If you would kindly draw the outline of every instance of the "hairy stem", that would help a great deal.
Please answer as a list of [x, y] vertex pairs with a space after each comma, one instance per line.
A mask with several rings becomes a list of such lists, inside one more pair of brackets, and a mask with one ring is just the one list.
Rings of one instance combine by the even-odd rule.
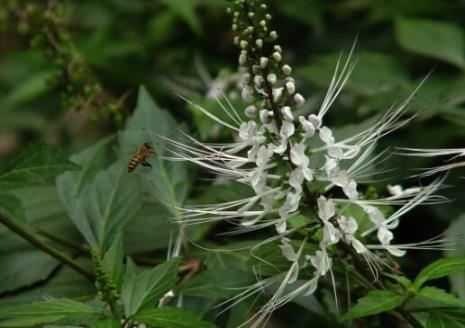
[[4, 216], [0, 215], [0, 222], [4, 225], [10, 230], [34, 246], [53, 257], [62, 263], [68, 266], [78, 273], [84, 276], [89, 280], [94, 281], [95, 277], [94, 273], [77, 262], [68, 255], [47, 244], [42, 241], [31, 232], [17, 224], [8, 218]]

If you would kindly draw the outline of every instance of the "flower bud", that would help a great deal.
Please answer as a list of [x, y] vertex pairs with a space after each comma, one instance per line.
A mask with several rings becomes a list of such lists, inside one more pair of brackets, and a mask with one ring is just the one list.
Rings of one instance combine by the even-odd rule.
[[255, 86], [259, 88], [260, 87], [261, 87], [264, 81], [263, 77], [260, 75], [255, 75], [254, 78], [254, 82]]
[[277, 78], [275, 74], [273, 73], [271, 73], [267, 75], [267, 80], [270, 84], [274, 85], [277, 81]]
[[280, 100], [283, 92], [283, 88], [273, 88], [272, 93], [273, 97], [273, 101], [276, 103], [278, 103]]
[[239, 63], [242, 67], [243, 66], [245, 65], [247, 61], [247, 57], [246, 53], [241, 53], [239, 57]]
[[248, 45], [248, 42], [245, 40], [241, 40], [240, 42], [240, 46], [242, 49], [246, 49]]
[[245, 86], [242, 90], [241, 96], [244, 101], [248, 101], [249, 102], [253, 100], [253, 91], [249, 86]]
[[293, 95], [295, 92], [295, 84], [292, 82], [290, 81], [285, 83], [286, 89], [289, 95]]
[[255, 43], [256, 43], [257, 48], [261, 49], [263, 46], [263, 40], [261, 39], [257, 39]]
[[264, 109], [259, 112], [260, 121], [265, 124], [268, 123], [269, 119], [268, 110]]
[[296, 95], [295, 93], [293, 100], [294, 98], [295, 105], [296, 103], [297, 108], [299, 108], [303, 106], [305, 102], [305, 100], [303, 96], [301, 94], [297, 93]]
[[283, 74], [287, 76], [290, 76], [292, 73], [292, 69], [289, 65], [285, 64], [287, 65], [283, 65], [282, 70]]
[[257, 110], [255, 106], [251, 105], [247, 107], [246, 107], [245, 111], [245, 115], [249, 118], [254, 118], [257, 114]]
[[314, 114], [310, 114], [308, 117], [308, 121], [310, 121], [313, 125], [314, 127], [318, 129], [321, 125], [322, 123], [321, 119], [316, 115]]
[[278, 37], [278, 35], [276, 31], [271, 31], [269, 35], [272, 40], [276, 40]]
[[281, 46], [277, 45], [275, 45], [274, 48], [275, 51], [282, 53], [282, 49]]
[[281, 108], [281, 112], [283, 116], [284, 120], [291, 121], [295, 120], [290, 107], [289, 106], [285, 106]]
[[268, 66], [269, 60], [267, 57], [261, 57], [260, 60], [260, 66], [263, 70], [264, 69]]
[[280, 62], [282, 59], [282, 55], [278, 52], [274, 52], [272, 56], [273, 58], [276, 62]]

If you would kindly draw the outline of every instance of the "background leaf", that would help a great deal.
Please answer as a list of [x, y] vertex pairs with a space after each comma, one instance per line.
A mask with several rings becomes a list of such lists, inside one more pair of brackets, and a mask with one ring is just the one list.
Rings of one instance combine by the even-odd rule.
[[442, 60], [465, 69], [465, 43], [464, 34], [461, 28], [453, 24], [445, 22], [421, 19], [399, 18], [395, 23], [395, 30], [397, 40], [402, 47], [407, 50], [415, 53], [428, 56]]
[[36, 184], [41, 184], [67, 170], [74, 170], [80, 168], [75, 164], [70, 162], [62, 152], [45, 144], [36, 144], [27, 147], [12, 159], [0, 167], [0, 186], [3, 190], [10, 189], [19, 188], [23, 186], [28, 186]]
[[390, 311], [401, 305], [405, 301], [405, 296], [394, 293], [395, 292], [378, 290], [376, 291], [371, 291], [365, 296], [359, 299], [356, 305], [343, 315], [341, 319], [345, 321], [367, 316], [384, 312]]
[[123, 302], [125, 315], [130, 316], [153, 306], [155, 302], [161, 298], [175, 286], [177, 280], [177, 276], [179, 268], [179, 258], [174, 258], [149, 270], [138, 271], [132, 261], [128, 261], [126, 274], [125, 274], [121, 298]]
[[216, 327], [214, 324], [204, 321], [199, 317], [193, 313], [177, 308], [159, 308], [155, 309], [151, 309], [145, 310], [135, 316], [136, 320], [154, 326], [161, 328], [212, 328]]

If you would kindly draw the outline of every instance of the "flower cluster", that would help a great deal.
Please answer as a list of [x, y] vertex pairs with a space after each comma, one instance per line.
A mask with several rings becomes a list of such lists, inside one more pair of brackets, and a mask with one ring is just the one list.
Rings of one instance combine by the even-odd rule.
[[[330, 273], [337, 245], [341, 245], [341, 249], [362, 257], [376, 278], [378, 267], [386, 262], [372, 250], [384, 250], [395, 256], [402, 256], [411, 245], [393, 245], [393, 230], [398, 224], [400, 217], [419, 204], [443, 201], [440, 197], [433, 195], [440, 185], [440, 180], [427, 186], [403, 190], [401, 186], [390, 186], [385, 197], [377, 198], [369, 197], [360, 192], [359, 184], [373, 177], [370, 170], [386, 153], [375, 154], [375, 145], [380, 138], [405, 124], [412, 118], [401, 119], [416, 90], [397, 106], [390, 109], [367, 128], [345, 138], [337, 138], [336, 132], [324, 124], [325, 115], [336, 100], [355, 65], [351, 58], [353, 48], [345, 60], [339, 59], [325, 96], [317, 113], [301, 114], [306, 100], [297, 90], [291, 67], [283, 62], [283, 51], [277, 42], [278, 33], [268, 27], [272, 18], [263, 0], [236, 0], [228, 11], [233, 21], [232, 29], [237, 35], [234, 42], [240, 49], [238, 61], [242, 75], [241, 94], [247, 105], [242, 116], [225, 97], [225, 103], [218, 99], [218, 103], [231, 120], [227, 122], [215, 116], [200, 106], [192, 105], [218, 123], [232, 130], [237, 137], [236, 142], [221, 144], [204, 144], [188, 136], [190, 143], [186, 144], [166, 138], [172, 160], [186, 160], [213, 171], [225, 179], [232, 179], [250, 186], [254, 192], [253, 196], [225, 203], [183, 208], [184, 220], [190, 223], [199, 223], [225, 219], [237, 225], [237, 233], [273, 226], [281, 243], [282, 254], [292, 263], [289, 270], [278, 277], [280, 286], [274, 296], [253, 318], [256, 326], [263, 322], [270, 312], [299, 293], [310, 294], [316, 290], [320, 278]], [[316, 213], [308, 224], [317, 228], [318, 233], [305, 238], [299, 247], [295, 248], [288, 237], [297, 230], [289, 226], [290, 220], [299, 213], [310, 213]], [[344, 212], [346, 205], [356, 205], [364, 211], [370, 223], [370, 228], [361, 231], [357, 219]], [[291, 293], [284, 295], [285, 286], [296, 281], [303, 267], [313, 268], [313, 276], [304, 278], [306, 282]], [[305, 254], [304, 243], [320, 234], [317, 252]], [[388, 214], [379, 209], [380, 205], [400, 206], [394, 213]], [[367, 244], [368, 240], [376, 240], [376, 244]], [[258, 290], [264, 283], [251, 287]], [[266, 284], [276, 283], [272, 278]], [[377, 238], [368, 237], [375, 232]]]

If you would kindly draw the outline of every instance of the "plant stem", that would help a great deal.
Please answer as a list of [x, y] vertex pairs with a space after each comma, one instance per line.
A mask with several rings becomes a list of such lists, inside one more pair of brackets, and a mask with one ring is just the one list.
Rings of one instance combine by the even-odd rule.
[[400, 308], [397, 310], [400, 315], [415, 328], [424, 328], [422, 324], [409, 312], [403, 309], [404, 308]]
[[66, 254], [47, 244], [42, 241], [38, 238], [32, 233], [26, 229], [15, 223], [11, 220], [4, 216], [0, 216], [0, 222], [13, 232], [27, 241], [34, 246], [53, 257], [62, 263], [68, 266], [91, 281], [94, 281], [95, 277], [94, 273], [81, 265]]

